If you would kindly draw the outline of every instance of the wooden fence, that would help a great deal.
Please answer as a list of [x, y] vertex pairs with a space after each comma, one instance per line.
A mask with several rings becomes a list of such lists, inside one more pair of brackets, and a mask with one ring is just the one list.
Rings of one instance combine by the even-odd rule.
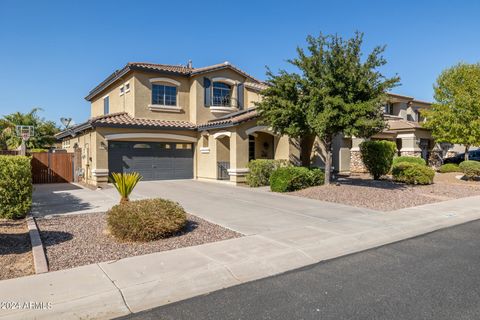
[[52, 183], [73, 182], [74, 172], [74, 153], [58, 153], [40, 152], [38, 153], [32, 153], [32, 177], [33, 183]]

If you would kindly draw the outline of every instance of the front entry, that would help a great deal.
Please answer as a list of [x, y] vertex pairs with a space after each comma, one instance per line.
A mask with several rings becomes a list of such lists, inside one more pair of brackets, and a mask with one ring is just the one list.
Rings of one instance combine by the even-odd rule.
[[157, 180], [180, 179], [189, 179], [193, 178], [193, 147], [191, 143], [161, 142], [110, 141], [109, 144], [108, 160], [110, 173], [115, 172], [121, 172], [125, 173], [132, 172], [137, 172], [143, 177], [142, 181]]

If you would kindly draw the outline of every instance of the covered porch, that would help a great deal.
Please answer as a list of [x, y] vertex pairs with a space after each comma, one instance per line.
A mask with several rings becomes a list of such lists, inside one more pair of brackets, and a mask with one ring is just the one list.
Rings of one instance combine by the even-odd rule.
[[205, 130], [201, 132], [200, 152], [198, 154], [198, 178], [212, 179], [237, 183], [244, 183], [248, 172], [248, 162], [252, 160], [261, 159], [281, 159], [292, 160], [292, 154], [295, 155], [295, 147], [293, 142], [286, 136], [279, 136], [266, 126], [257, 124], [256, 113], [252, 110], [250, 111], [244, 111], [241, 115], [245, 115], [244, 120], [239, 122], [231, 121], [219, 128], [212, 126], [204, 128]]

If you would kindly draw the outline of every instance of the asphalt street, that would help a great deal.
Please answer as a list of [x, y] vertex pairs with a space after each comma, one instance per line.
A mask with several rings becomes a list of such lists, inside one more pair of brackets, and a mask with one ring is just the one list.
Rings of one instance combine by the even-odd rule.
[[470, 223], [438, 231], [422, 236], [374, 249], [320, 263], [279, 275], [233, 287], [128, 316], [123, 319], [302, 319], [453, 319], [480, 319], [480, 221], [475, 221]]

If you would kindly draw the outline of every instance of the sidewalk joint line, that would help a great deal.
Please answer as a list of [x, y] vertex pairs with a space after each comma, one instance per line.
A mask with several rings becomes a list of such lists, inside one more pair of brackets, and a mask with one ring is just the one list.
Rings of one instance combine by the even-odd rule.
[[125, 306], [131, 315], [133, 312], [130, 308], [124, 296], [122, 291], [109, 276], [106, 272], [101, 266], [101, 265], [97, 263], [97, 265], [102, 271], [105, 275], [111, 282], [119, 292], [121, 296], [123, 302]]

